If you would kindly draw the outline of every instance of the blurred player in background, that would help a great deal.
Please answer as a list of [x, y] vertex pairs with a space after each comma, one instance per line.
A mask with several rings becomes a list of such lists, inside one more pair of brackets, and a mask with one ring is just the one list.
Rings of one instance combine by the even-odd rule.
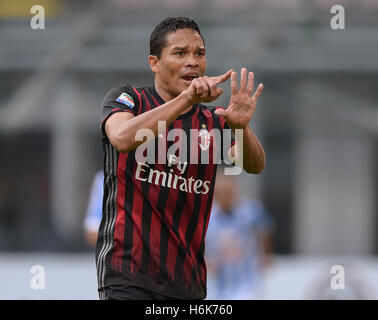
[[[154, 29], [150, 38], [150, 53], [148, 60], [150, 68], [154, 74], [154, 86], [136, 88], [129, 84], [122, 85], [111, 90], [104, 99], [101, 129], [104, 154], [104, 203], [96, 250], [96, 261], [100, 299], [202, 299], [206, 297], [206, 267], [204, 258], [205, 238], [212, 203], [217, 164], [217, 152], [226, 151], [223, 159], [234, 157], [236, 165], [242, 163], [241, 167], [248, 173], [260, 173], [265, 165], [265, 152], [249, 125], [255, 111], [257, 100], [264, 87], [260, 84], [254, 93], [254, 74], [243, 67], [240, 76], [240, 88], [236, 73], [231, 70], [222, 75], [214, 77], [204, 76], [206, 68], [206, 48], [198, 26], [193, 20], [183, 17], [172, 17], [163, 20]], [[231, 78], [231, 99], [227, 109], [206, 106], [202, 104], [216, 100], [224, 91], [217, 86]], [[145, 134], [147, 128], [152, 136], [147, 142], [158, 146], [154, 150], [154, 159], [146, 161], [140, 160], [139, 146], [147, 139], [136, 139], [143, 129]], [[235, 132], [239, 128], [244, 139], [232, 138], [225, 146], [225, 133]], [[167, 139], [171, 132], [180, 132], [172, 139]], [[202, 134], [192, 141], [193, 131]], [[165, 125], [165, 129], [158, 130], [159, 121]], [[221, 136], [209, 135], [213, 131], [221, 132]], [[201, 161], [203, 153], [207, 156], [208, 162]], [[163, 162], [159, 156], [161, 147], [163, 151]], [[194, 154], [198, 157], [194, 160], [188, 156]]]
[[95, 247], [97, 241], [98, 231], [101, 220], [102, 215], [103, 193], [103, 189], [104, 177], [103, 170], [99, 170], [95, 175], [92, 182], [88, 203], [83, 225], [85, 240], [91, 247]]
[[264, 269], [269, 266], [272, 251], [273, 219], [263, 206], [260, 201], [240, 196], [237, 178], [233, 176], [226, 176], [219, 172], [216, 183], [213, 206], [206, 241], [206, 257], [209, 273], [209, 299], [257, 299], [261, 293]]

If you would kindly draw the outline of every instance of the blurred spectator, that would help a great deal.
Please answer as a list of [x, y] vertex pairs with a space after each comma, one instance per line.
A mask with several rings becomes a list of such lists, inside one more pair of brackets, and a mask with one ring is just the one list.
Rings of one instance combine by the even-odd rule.
[[263, 271], [270, 263], [272, 234], [273, 230], [273, 221], [270, 215], [259, 201], [241, 197], [237, 187], [236, 177], [218, 174], [216, 182], [213, 207], [208, 228], [206, 246], [206, 256], [209, 274], [208, 285], [208, 299], [238, 299], [242, 300], [258, 298], [261, 286]]
[[103, 193], [103, 189], [104, 177], [103, 170], [99, 170], [94, 176], [91, 188], [90, 195], [83, 225], [85, 237], [86, 241], [90, 246], [95, 247], [97, 241], [98, 229], [101, 221], [102, 213]]

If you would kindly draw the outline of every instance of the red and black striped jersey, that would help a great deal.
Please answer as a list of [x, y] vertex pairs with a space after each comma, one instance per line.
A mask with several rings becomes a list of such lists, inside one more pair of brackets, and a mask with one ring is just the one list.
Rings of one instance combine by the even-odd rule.
[[138, 286], [170, 297], [186, 299], [202, 299], [206, 297], [206, 266], [204, 256], [205, 238], [211, 210], [217, 165], [223, 158], [223, 146], [227, 140], [226, 152], [234, 142], [233, 136], [225, 119], [215, 114], [216, 107], [210, 107], [197, 103], [186, 113], [181, 115], [160, 134], [151, 142], [155, 146], [152, 160], [141, 161], [137, 155], [137, 149], [126, 153], [119, 152], [109, 141], [104, 128], [106, 120], [115, 112], [130, 112], [137, 116], [165, 103], [153, 87], [136, 88], [126, 85], [111, 90], [104, 99], [101, 129], [104, 154], [104, 188], [102, 221], [100, 225], [96, 250], [96, 260], [99, 290], [108, 286], [124, 284]]

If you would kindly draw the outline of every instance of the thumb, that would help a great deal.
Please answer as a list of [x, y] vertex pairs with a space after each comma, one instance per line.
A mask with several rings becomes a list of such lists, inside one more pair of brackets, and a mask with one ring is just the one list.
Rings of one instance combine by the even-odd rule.
[[215, 114], [217, 114], [219, 116], [226, 116], [227, 114], [226, 110], [224, 108], [220, 107], [215, 110]]

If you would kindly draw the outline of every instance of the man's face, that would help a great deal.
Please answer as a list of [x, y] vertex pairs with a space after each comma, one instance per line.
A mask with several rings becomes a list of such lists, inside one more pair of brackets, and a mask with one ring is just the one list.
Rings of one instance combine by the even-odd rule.
[[156, 64], [155, 81], [157, 86], [164, 91], [165, 95], [170, 99], [177, 97], [180, 93], [188, 88], [192, 80], [203, 75], [206, 69], [206, 54], [204, 44], [202, 38], [195, 30], [189, 29], [180, 29], [166, 36], [166, 44], [161, 53], [160, 59], [157, 60]]

